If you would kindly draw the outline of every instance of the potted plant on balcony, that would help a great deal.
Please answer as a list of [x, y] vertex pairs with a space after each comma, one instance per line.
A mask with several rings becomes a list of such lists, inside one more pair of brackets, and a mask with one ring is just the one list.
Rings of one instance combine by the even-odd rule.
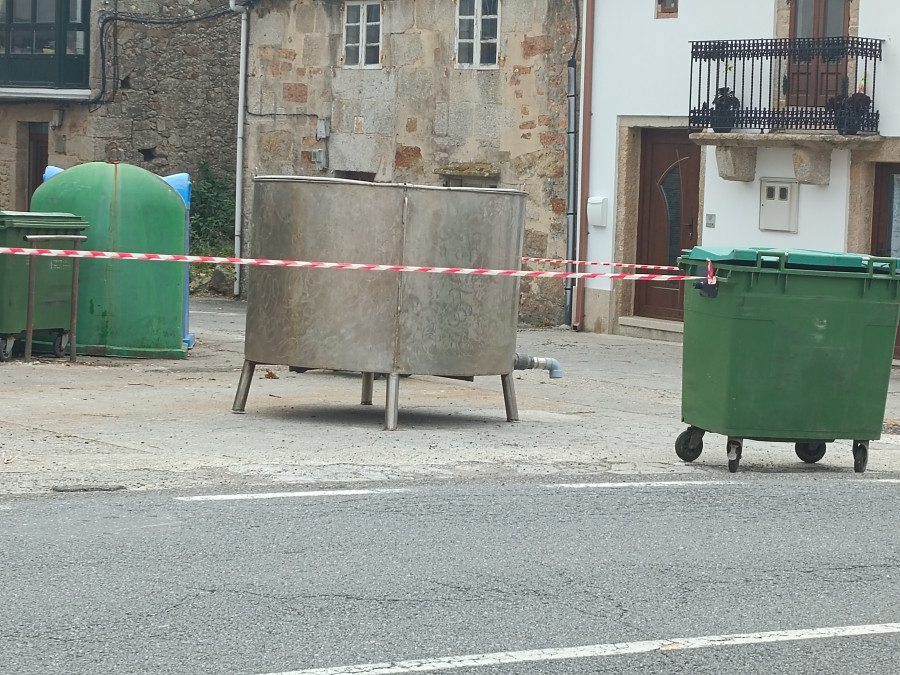
[[839, 94], [830, 98], [826, 101], [826, 110], [833, 112], [835, 127], [840, 135], [854, 135], [858, 133], [863, 118], [871, 106], [871, 98], [863, 92], [859, 91], [850, 95]]
[[711, 126], [715, 132], [721, 133], [725, 132], [729, 132], [735, 127], [736, 112], [741, 106], [740, 100], [735, 96], [729, 87], [721, 87], [716, 90], [716, 95], [712, 103], [712, 109], [710, 114]]

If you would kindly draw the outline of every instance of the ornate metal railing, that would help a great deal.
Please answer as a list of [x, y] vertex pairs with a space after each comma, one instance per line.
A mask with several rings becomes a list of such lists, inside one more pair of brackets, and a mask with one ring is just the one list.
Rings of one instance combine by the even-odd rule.
[[877, 65], [882, 58], [882, 40], [856, 37], [697, 41], [692, 43], [691, 82], [689, 125], [693, 128], [712, 128], [717, 131], [742, 130], [836, 130], [840, 133], [878, 132], [879, 116], [875, 98]]

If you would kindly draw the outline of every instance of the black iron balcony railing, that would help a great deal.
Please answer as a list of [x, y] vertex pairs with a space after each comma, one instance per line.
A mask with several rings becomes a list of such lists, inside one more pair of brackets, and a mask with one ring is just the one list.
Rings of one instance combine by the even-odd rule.
[[700, 41], [692, 43], [691, 81], [689, 124], [692, 128], [712, 128], [717, 131], [747, 130], [836, 130], [840, 133], [878, 132], [879, 114], [875, 100], [877, 63], [882, 59], [882, 40], [856, 37]]

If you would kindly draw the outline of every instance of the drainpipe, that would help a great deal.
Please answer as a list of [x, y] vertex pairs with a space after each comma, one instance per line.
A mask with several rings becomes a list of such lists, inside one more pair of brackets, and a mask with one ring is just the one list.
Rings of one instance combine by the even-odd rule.
[[[577, 255], [576, 236], [576, 221], [575, 216], [576, 200], [577, 166], [576, 161], [577, 153], [576, 114], [576, 61], [573, 55], [568, 62], [568, 83], [567, 88], [568, 110], [567, 135], [568, 155], [567, 235], [567, 251], [566, 255], [569, 260], [575, 260]], [[565, 285], [565, 314], [564, 323], [571, 324], [573, 316], [573, 293], [575, 286], [574, 278], [567, 278]], [[570, 262], [567, 266], [567, 272], [574, 272], [577, 268]]]
[[[247, 48], [248, 39], [249, 9], [244, 5], [238, 5], [236, 0], [229, 0], [230, 10], [242, 13], [241, 22], [240, 53], [238, 105], [235, 186], [234, 239], [235, 257], [242, 257], [242, 231], [244, 140], [244, 115], [246, 96]], [[240, 266], [235, 266], [234, 296], [240, 296]]]
[[549, 375], [551, 379], [563, 378], [562, 366], [555, 358], [535, 357], [516, 353], [514, 359], [514, 370], [535, 369], [544, 369], [549, 371]]
[[[594, 31], [594, 12], [595, 0], [585, 0], [584, 19], [584, 35], [582, 56], [581, 117], [580, 188], [579, 211], [582, 215], [579, 224], [577, 259], [586, 259], [588, 235], [587, 220], [583, 215], [586, 211], [589, 188], [590, 149], [591, 137], [592, 102], [592, 86]], [[577, 284], [573, 329], [584, 330], [585, 302], [585, 280], [581, 279]]]

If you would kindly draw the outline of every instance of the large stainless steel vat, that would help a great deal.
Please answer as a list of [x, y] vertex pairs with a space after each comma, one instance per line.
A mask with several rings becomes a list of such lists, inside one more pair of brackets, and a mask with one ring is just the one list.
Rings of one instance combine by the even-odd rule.
[[[397, 379], [401, 373], [460, 377], [503, 375], [508, 417], [516, 418], [512, 379], [518, 309], [518, 278], [460, 275], [255, 266], [249, 270], [245, 365], [234, 409], [243, 412], [254, 364], [260, 363], [363, 372], [363, 403], [371, 402], [371, 380], [374, 373], [388, 374], [387, 428], [396, 428]], [[262, 176], [254, 180], [251, 250], [256, 257], [315, 261], [468, 268], [520, 269], [526, 193], [514, 190], [446, 188], [292, 176]]]

